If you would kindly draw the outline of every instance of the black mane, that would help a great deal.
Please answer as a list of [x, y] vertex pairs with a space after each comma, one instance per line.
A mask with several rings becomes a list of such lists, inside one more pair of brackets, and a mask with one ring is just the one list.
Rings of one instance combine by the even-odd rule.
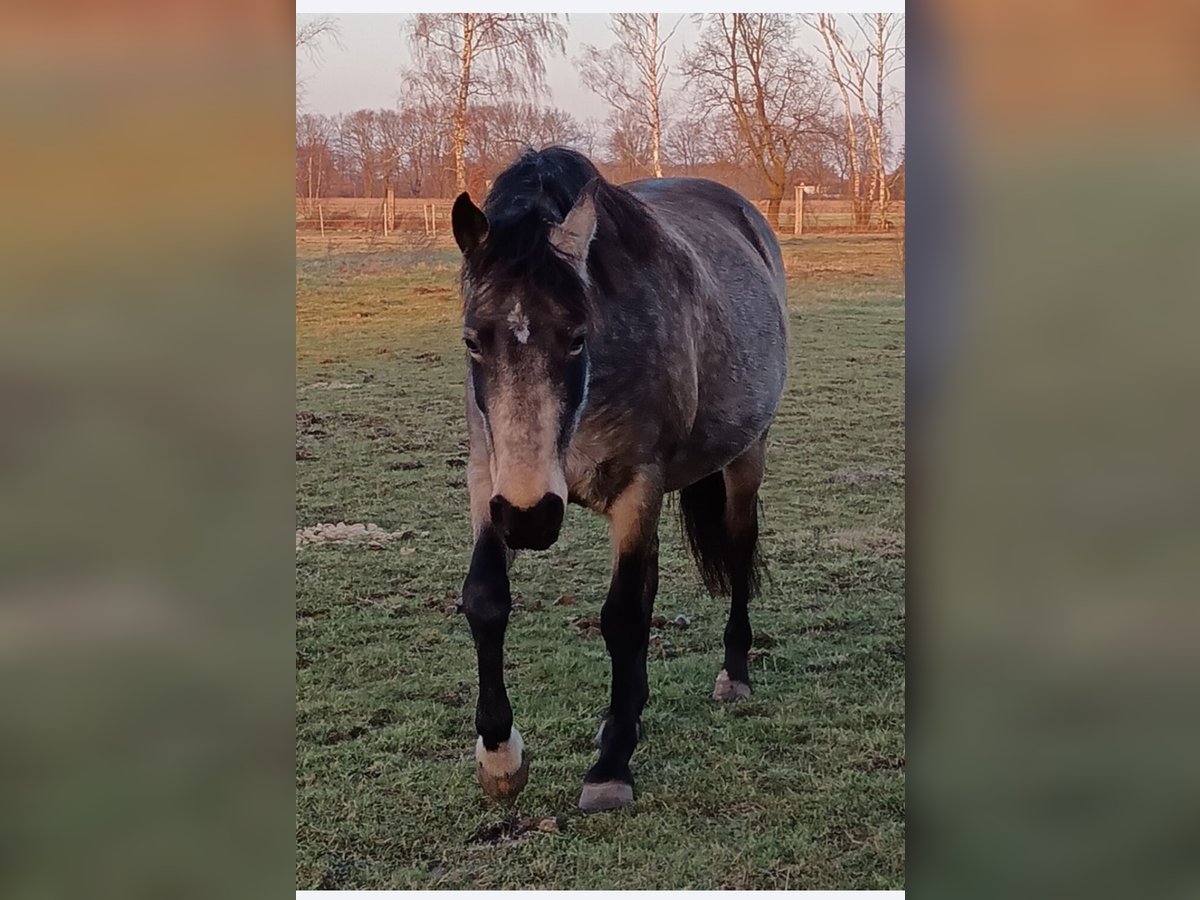
[[580, 192], [587, 183], [600, 175], [592, 163], [580, 153], [564, 147], [552, 146], [539, 151], [529, 149], [497, 177], [483, 207], [492, 231], [507, 232], [522, 224], [544, 225], [561, 223], [578, 198]]
[[569, 148], [553, 146], [538, 150], [529, 149], [496, 178], [483, 207], [488, 223], [487, 237], [466, 262], [475, 284], [501, 290], [514, 287], [532, 288], [578, 315], [587, 314], [587, 292], [577, 272], [556, 253], [548, 238], [550, 229], [564, 220], [586, 185], [596, 179], [597, 230], [589, 260], [589, 276], [602, 291], [613, 292], [631, 263], [644, 263], [657, 253], [665, 237], [641, 202], [627, 192], [608, 183], [585, 156]]
[[582, 154], [562, 147], [549, 147], [540, 151], [528, 150], [496, 178], [483, 207], [488, 223], [487, 237], [467, 261], [473, 282], [501, 291], [515, 287], [533, 287], [540, 293], [552, 297], [577, 314], [584, 313], [586, 299], [583, 284], [570, 265], [561, 259], [548, 240], [549, 228], [561, 223], [574, 204], [584, 186], [600, 174]]

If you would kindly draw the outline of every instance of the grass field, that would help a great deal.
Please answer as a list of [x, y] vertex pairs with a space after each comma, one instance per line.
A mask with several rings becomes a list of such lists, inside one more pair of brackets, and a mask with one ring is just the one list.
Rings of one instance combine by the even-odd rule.
[[769, 442], [762, 541], [775, 579], [752, 605], [754, 698], [739, 705], [719, 708], [709, 697], [720, 664], [726, 603], [703, 592], [670, 507], [662, 525], [661, 582], [656, 608], [668, 621], [654, 632], [643, 740], [633, 760], [639, 799], [630, 809], [586, 816], [574, 809], [583, 775], [595, 757], [591, 740], [608, 695], [608, 660], [594, 622], [607, 589], [609, 552], [603, 520], [573, 506], [555, 547], [519, 559], [512, 574], [515, 609], [507, 636], [507, 679], [516, 719], [531, 754], [531, 781], [514, 808], [485, 802], [473, 775], [475, 660], [467, 623], [454, 606], [469, 554], [456, 250], [448, 246], [419, 249], [367, 238], [340, 238], [336, 245], [301, 235], [297, 245], [297, 528], [323, 523], [373, 523], [393, 534], [389, 543], [308, 544], [297, 547], [297, 880], [299, 888], [901, 888], [904, 880], [904, 790], [903, 277], [894, 237], [818, 236], [785, 240], [793, 327], [792, 372]]

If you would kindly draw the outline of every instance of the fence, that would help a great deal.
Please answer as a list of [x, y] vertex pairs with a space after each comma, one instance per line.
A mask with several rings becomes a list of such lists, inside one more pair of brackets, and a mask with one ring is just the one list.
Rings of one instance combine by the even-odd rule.
[[452, 199], [394, 198], [327, 198], [314, 199], [296, 198], [296, 226], [298, 230], [314, 230], [342, 232], [372, 232], [386, 235], [392, 232], [431, 234], [449, 233]]
[[[413, 234], [440, 235], [449, 233], [452, 199], [394, 198], [296, 198], [296, 228], [304, 231], [373, 233], [385, 235], [394, 232]], [[805, 197], [802, 206], [802, 232], [810, 233], [878, 230], [878, 213], [874, 209], [867, 229], [855, 226], [851, 200], [819, 199]], [[788, 199], [781, 202], [778, 229], [783, 235], [796, 233], [796, 200]], [[903, 230], [905, 221], [905, 202], [893, 201], [889, 206], [887, 218], [891, 229]], [[754, 202], [761, 212], [766, 213], [767, 200]]]

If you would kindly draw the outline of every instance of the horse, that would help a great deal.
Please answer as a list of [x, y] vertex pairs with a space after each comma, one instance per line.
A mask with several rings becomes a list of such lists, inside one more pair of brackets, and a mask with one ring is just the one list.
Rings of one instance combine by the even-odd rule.
[[466, 355], [465, 400], [469, 448], [467, 471], [473, 546], [461, 597], [478, 656], [476, 776], [490, 798], [515, 798], [528, 782], [529, 761], [504, 684], [503, 647], [511, 606], [509, 571], [517, 551], [542, 551], [557, 541], [568, 501], [604, 515], [610, 524], [613, 574], [601, 616], [601, 631], [611, 663], [611, 698], [597, 734], [598, 757], [585, 776], [578, 807], [587, 812], [623, 807], [635, 800], [631, 764], [648, 695], [647, 656], [653, 604], [658, 586], [658, 527], [665, 494], [677, 491], [686, 539], [708, 591], [731, 597], [722, 664], [711, 696], [717, 701], [738, 701], [752, 694], [747, 660], [752, 638], [748, 607], [763, 572], [758, 543], [758, 492], [764, 473], [766, 436], [780, 400], [787, 371], [788, 326], [785, 270], [778, 242], [760, 212], [737, 192], [701, 177], [647, 179], [619, 185], [607, 181], [583, 154], [556, 146], [526, 151], [495, 179], [481, 210], [464, 191], [452, 205], [452, 231], [462, 255], [460, 275]]

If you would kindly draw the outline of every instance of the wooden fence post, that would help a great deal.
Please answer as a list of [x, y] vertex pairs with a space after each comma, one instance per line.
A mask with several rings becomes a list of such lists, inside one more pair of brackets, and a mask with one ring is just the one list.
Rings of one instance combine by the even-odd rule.
[[803, 230], [804, 184], [796, 185], [795, 192], [794, 235], [801, 235]]
[[323, 219], [323, 210], [322, 205], [318, 202], [318, 209], [320, 224], [321, 235], [323, 240], [325, 239], [325, 231]]

